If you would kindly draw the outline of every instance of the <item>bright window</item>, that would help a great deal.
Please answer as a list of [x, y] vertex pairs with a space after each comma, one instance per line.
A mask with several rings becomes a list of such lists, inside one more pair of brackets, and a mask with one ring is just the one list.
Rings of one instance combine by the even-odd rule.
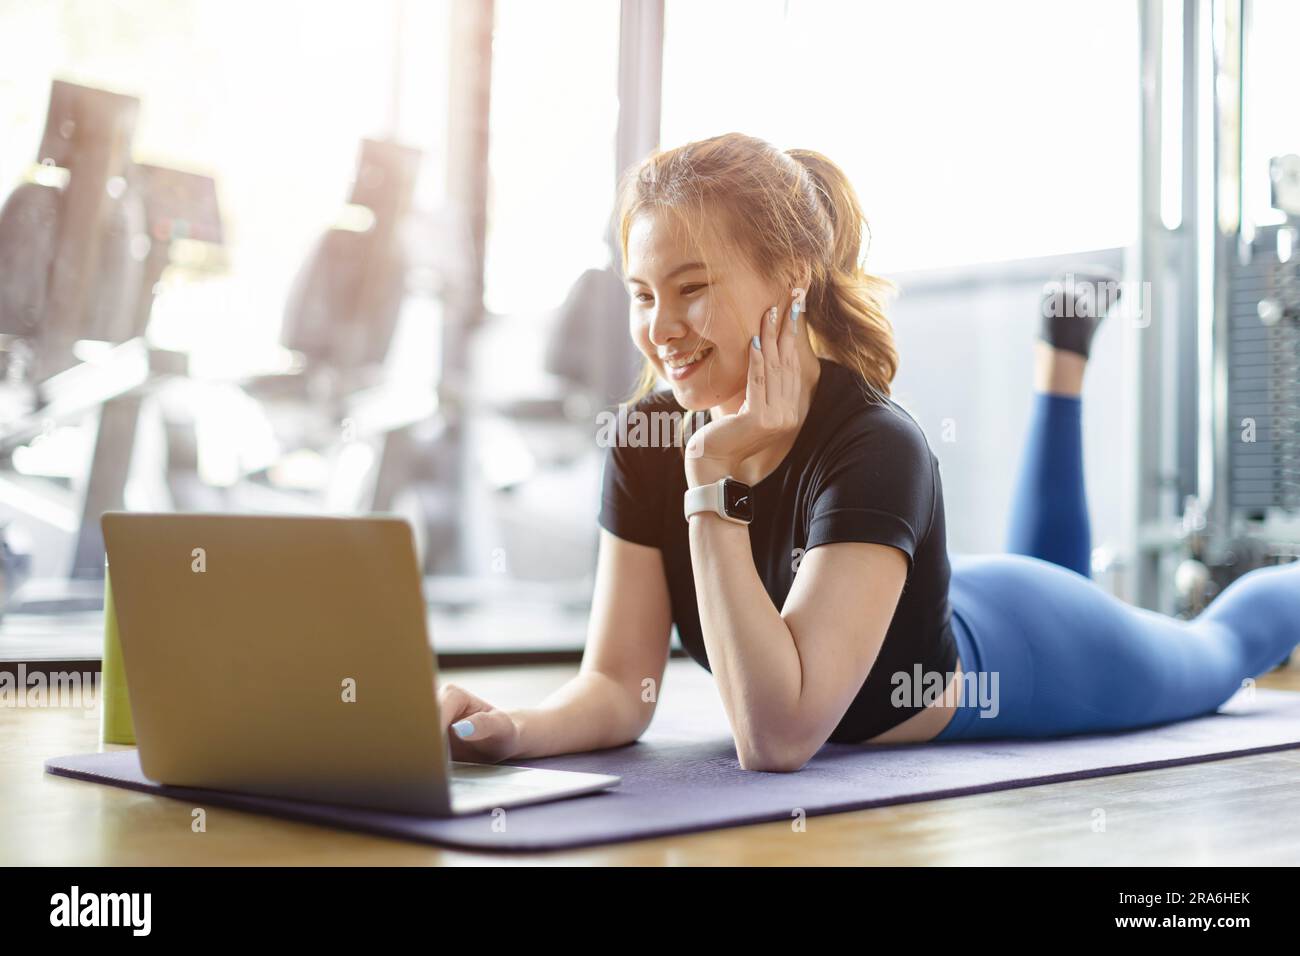
[[1139, 152], [1137, 7], [1128, 0], [972, 3], [947, 0], [845, 3], [829, 0], [669, 0], [667, 8], [662, 140], [669, 146], [734, 130], [762, 137], [783, 148], [815, 148], [843, 167], [857, 189], [874, 235], [868, 262], [873, 271], [890, 272], [1129, 245], [1137, 236]]
[[[490, 157], [489, 221], [485, 267], [485, 307], [496, 313], [538, 312], [560, 305], [573, 282], [586, 268], [603, 266], [609, 257], [603, 240], [614, 201], [620, 4], [603, 0], [568, 0], [561, 4], [516, 0], [497, 0], [493, 45]], [[554, 37], [563, 40], [558, 46], [546, 41]]]
[[58, 4], [30, 2], [0, 5], [0, 196], [7, 195], [36, 157], [53, 77], [136, 96], [142, 100], [133, 148], [135, 159], [215, 176], [231, 266], [227, 276], [206, 281], [184, 298], [181, 318], [170, 314], [161, 299], [152, 332], [162, 345], [207, 353], [275, 346], [289, 286], [316, 238], [333, 223], [347, 197], [362, 137], [394, 138], [427, 151], [418, 194], [426, 207], [442, 195], [445, 163], [447, 3], [281, 0], [134, 0], [129, 4], [74, 0]]

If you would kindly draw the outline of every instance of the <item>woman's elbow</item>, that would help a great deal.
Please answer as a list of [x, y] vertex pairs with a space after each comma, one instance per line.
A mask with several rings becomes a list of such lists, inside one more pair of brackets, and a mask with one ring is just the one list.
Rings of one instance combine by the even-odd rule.
[[620, 724], [621, 729], [618, 735], [621, 744], [629, 744], [637, 742], [649, 728], [653, 720], [655, 709], [654, 703], [638, 707], [636, 711]]
[[785, 773], [796, 772], [806, 765], [818, 748], [809, 748], [805, 746], [775, 746], [771, 744], [764, 746], [741, 745], [737, 743], [737, 753], [740, 765], [743, 770], [756, 772]]

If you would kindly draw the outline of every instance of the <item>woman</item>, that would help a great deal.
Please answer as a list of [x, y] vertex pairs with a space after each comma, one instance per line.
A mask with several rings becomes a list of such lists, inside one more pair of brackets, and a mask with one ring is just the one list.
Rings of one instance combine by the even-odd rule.
[[[454, 759], [493, 761], [617, 746], [637, 739], [651, 721], [675, 623], [685, 649], [714, 675], [744, 769], [793, 772], [827, 742], [902, 743], [995, 737], [1039, 737], [1147, 726], [1213, 712], [1249, 679], [1284, 661], [1300, 638], [1300, 563], [1255, 570], [1234, 582], [1192, 623], [1126, 605], [1089, 581], [1089, 535], [1081, 462], [1080, 394], [1090, 341], [1104, 309], [1045, 309], [1037, 356], [1035, 405], [1006, 555], [948, 558], [940, 470], [919, 425], [887, 395], [899, 360], [881, 303], [890, 284], [864, 273], [859, 262], [864, 220], [844, 173], [818, 152], [779, 150], [756, 138], [730, 134], [654, 154], [630, 171], [620, 186], [619, 219], [633, 339], [647, 359], [634, 413], [700, 413], [707, 422], [681, 448], [631, 442], [611, 448], [605, 465], [599, 553], [587, 648], [579, 674], [537, 707], [504, 711], [451, 683], [439, 692]], [[670, 382], [671, 392], [649, 393], [658, 377]]]

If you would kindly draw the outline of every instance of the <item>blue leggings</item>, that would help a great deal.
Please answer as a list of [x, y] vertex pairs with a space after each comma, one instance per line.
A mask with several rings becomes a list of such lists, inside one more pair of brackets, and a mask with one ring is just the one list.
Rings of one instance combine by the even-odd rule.
[[1083, 478], [1080, 398], [1038, 393], [1018, 482], [1005, 555], [952, 556], [950, 599], [963, 676], [956, 714], [935, 740], [1050, 737], [1150, 726], [1212, 713], [1250, 679], [1285, 662], [1300, 639], [1300, 562], [1256, 569], [1238, 578], [1190, 622], [1128, 605], [1096, 585], [1090, 578], [1090, 533]]

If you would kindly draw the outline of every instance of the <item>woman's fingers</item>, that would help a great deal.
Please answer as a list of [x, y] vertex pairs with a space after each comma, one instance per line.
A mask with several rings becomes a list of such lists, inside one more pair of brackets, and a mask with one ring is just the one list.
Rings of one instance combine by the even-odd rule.
[[455, 723], [476, 712], [492, 710], [492, 706], [458, 685], [449, 683], [441, 686], [438, 692], [438, 702], [440, 719], [444, 731], [450, 730]]
[[439, 687], [438, 698], [440, 717], [454, 759], [486, 759], [497, 761], [514, 754], [518, 740], [518, 727], [509, 712], [497, 708], [473, 694], [454, 684], [446, 684]]
[[783, 378], [779, 352], [779, 333], [783, 315], [779, 306], [773, 306], [767, 312], [762, 323], [762, 347], [764, 366], [766, 405], [769, 410], [779, 410], [783, 399]]
[[464, 716], [451, 725], [451, 730], [459, 739], [477, 742], [494, 736], [503, 735], [513, 729], [513, 721], [506, 713], [496, 710], [484, 710]]
[[784, 310], [779, 306], [769, 307], [760, 320], [758, 334], [751, 339], [746, 399], [742, 411], [757, 414], [765, 427], [780, 428], [797, 419], [800, 381], [797, 339], [805, 296], [803, 289], [796, 288]]
[[485, 759], [496, 762], [510, 755], [515, 749], [517, 729], [512, 718], [505, 712], [493, 709], [471, 713], [450, 725], [449, 742], [453, 759]]
[[787, 317], [782, 321], [778, 341], [780, 361], [783, 371], [783, 384], [782, 401], [797, 414], [797, 404], [800, 381], [798, 355], [796, 346], [797, 340], [798, 323], [802, 316], [804, 290], [796, 287], [793, 291]]
[[[759, 333], [752, 338], [750, 343], [748, 373], [746, 388], [746, 401], [742, 411], [757, 413], [766, 408], [766, 370], [763, 349], [763, 337], [768, 331], [764, 328], [760, 328]], [[766, 316], [760, 321], [760, 327], [768, 324]]]
[[458, 719], [469, 709], [470, 695], [462, 688], [453, 684], [444, 684], [437, 690], [438, 705], [440, 720], [444, 732], [448, 729], [449, 725]]

